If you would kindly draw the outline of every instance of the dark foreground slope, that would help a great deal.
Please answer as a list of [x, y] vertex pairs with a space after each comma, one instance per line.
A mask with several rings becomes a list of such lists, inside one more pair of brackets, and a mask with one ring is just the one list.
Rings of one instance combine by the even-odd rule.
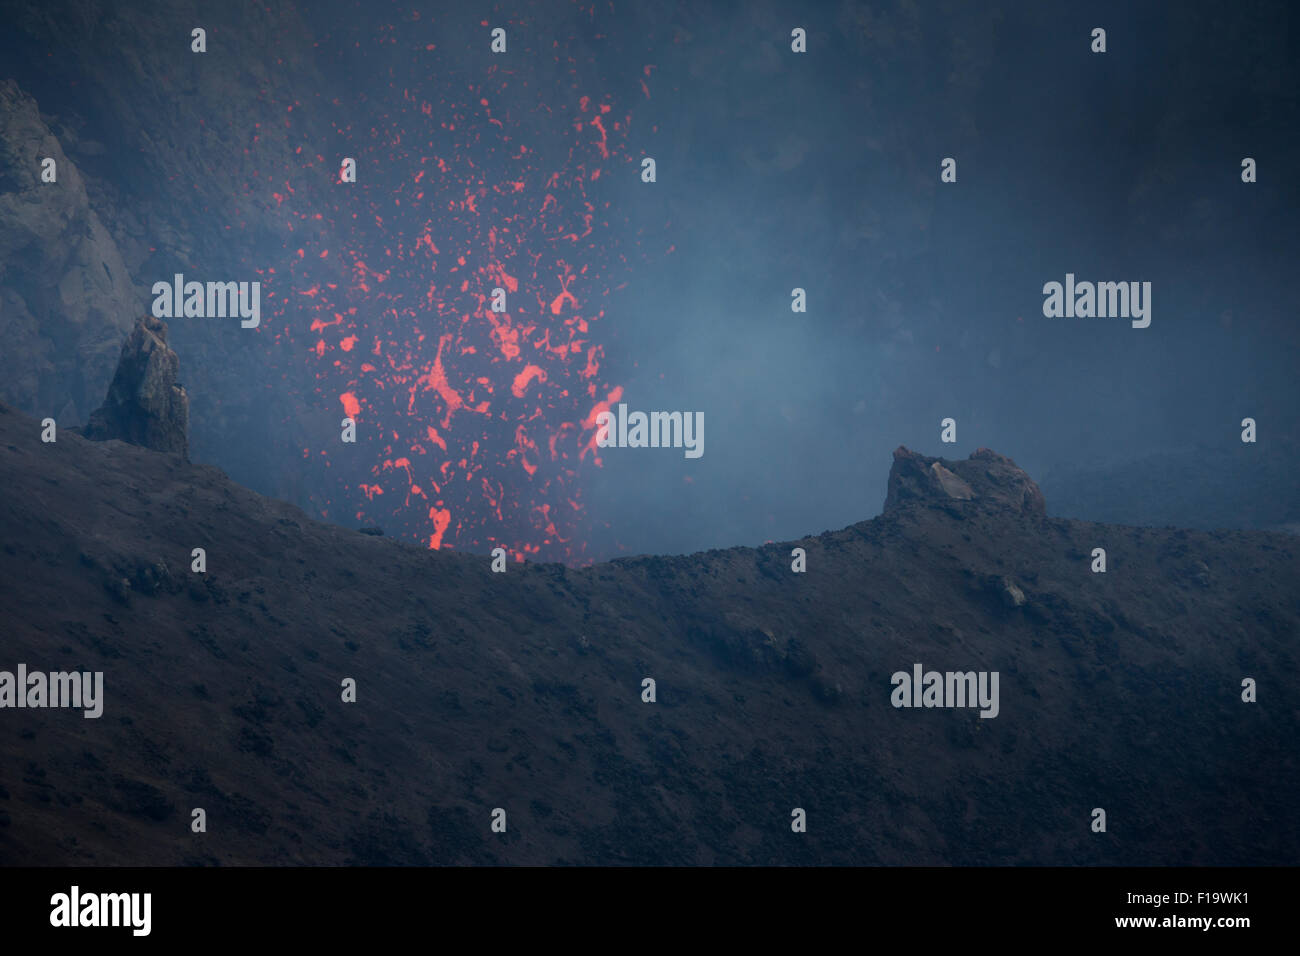
[[[42, 445], [36, 421], [0, 409], [0, 669], [103, 670], [106, 708], [98, 721], [68, 710], [0, 710], [0, 860], [7, 864], [781, 863], [1295, 863], [1299, 857], [1296, 671], [1298, 540], [1279, 534], [1134, 529], [1047, 519], [1035, 486], [1007, 461], [987, 453], [937, 470], [933, 460], [898, 452], [885, 514], [842, 531], [771, 547], [620, 561], [583, 570], [519, 565], [492, 575], [487, 557], [430, 552], [327, 525], [234, 485], [220, 471], [119, 442], [92, 443], [70, 433]], [[1000, 671], [1000, 716], [981, 720], [975, 710], [893, 709], [890, 675], [917, 662], [929, 669]], [[1107, 548], [1110, 571], [1090, 573], [1091, 548]], [[1259, 703], [1240, 701], [1243, 676], [1259, 681]], [[807, 574], [790, 573], [793, 546], [807, 549]], [[192, 548], [206, 548], [208, 573], [190, 573]], [[191, 808], [207, 810], [208, 833], [190, 832]], [[793, 807], [807, 810], [808, 833], [790, 831]], [[1090, 832], [1092, 808], [1107, 810], [1107, 833]], [[507, 809], [507, 833], [489, 831], [494, 807]], [[642, 678], [657, 680], [658, 703], [641, 702]], [[340, 701], [343, 678], [356, 678], [358, 702]]]

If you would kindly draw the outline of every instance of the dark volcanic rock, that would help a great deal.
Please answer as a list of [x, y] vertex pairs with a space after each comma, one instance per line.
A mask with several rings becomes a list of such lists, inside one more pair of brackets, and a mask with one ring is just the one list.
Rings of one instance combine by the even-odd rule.
[[1020, 515], [1045, 517], [1045, 500], [1036, 483], [1011, 459], [985, 448], [976, 449], [966, 461], [953, 461], [925, 456], [901, 446], [894, 453], [894, 461], [889, 478], [885, 510], [890, 511], [912, 504], [950, 504], [954, 502], [975, 502], [979, 505]]
[[[83, 422], [100, 399], [111, 378], [119, 344], [140, 304], [118, 247], [92, 204], [80, 169], [65, 153], [33, 98], [12, 80], [0, 78], [0, 341], [0, 397], [35, 416], [54, 415], [61, 425]], [[53, 183], [41, 182], [41, 159], [54, 159], [57, 178]], [[4, 33], [10, 29], [9, 17], [2, 15]]]
[[103, 405], [93, 413], [84, 431], [85, 437], [97, 441], [117, 439], [159, 451], [177, 453], [188, 458], [189, 400], [184, 388], [177, 383], [179, 358], [166, 344], [167, 326], [159, 320], [148, 316], [139, 320], [123, 346], [118, 368]]
[[[0, 864], [72, 865], [421, 863], [1291, 865], [1300, 857], [1300, 710], [1292, 706], [1299, 616], [1300, 542], [1286, 534], [1142, 529], [1036, 517], [1040, 503], [1023, 471], [989, 452], [955, 463], [899, 453], [890, 511], [868, 522], [794, 542], [676, 557], [640, 557], [579, 569], [519, 563], [493, 575], [488, 556], [429, 550], [311, 520], [292, 506], [248, 492], [215, 469], [117, 442], [94, 444], [72, 432], [44, 445], [36, 420], [0, 405], [1, 669], [103, 671], [103, 717], [87, 721], [76, 710], [0, 710]], [[893, 708], [891, 673], [927, 669], [1000, 673], [1000, 714], [984, 720], [973, 710]], [[205, 807], [213, 833], [192, 834], [187, 811]], [[791, 808], [808, 810], [808, 833], [790, 832]], [[1094, 546], [1108, 549], [1110, 571], [1090, 572]], [[807, 573], [789, 572], [793, 545], [807, 550]], [[1258, 680], [1260, 703], [1241, 701], [1243, 678]], [[508, 833], [490, 832], [494, 807], [508, 810]], [[1091, 832], [1092, 808], [1106, 809], [1110, 832]], [[207, 549], [207, 573], [191, 571], [193, 548]], [[643, 678], [657, 681], [656, 703], [641, 700]], [[357, 681], [356, 703], [341, 700], [343, 679]]]

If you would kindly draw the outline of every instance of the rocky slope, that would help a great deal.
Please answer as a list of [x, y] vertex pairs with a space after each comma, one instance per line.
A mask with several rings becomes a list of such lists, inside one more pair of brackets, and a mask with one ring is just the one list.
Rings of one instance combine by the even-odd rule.
[[[117, 441], [91, 442], [68, 432], [43, 445], [37, 421], [8, 407], [0, 411], [1, 669], [103, 671], [104, 716], [93, 721], [72, 710], [0, 710], [0, 861], [9, 864], [423, 864], [427, 863], [882, 864], [1293, 864], [1299, 851], [1295, 633], [1300, 622], [1295, 538], [1262, 532], [1208, 533], [1109, 526], [1046, 518], [1036, 485], [1009, 460], [983, 450], [964, 461], [941, 461], [898, 450], [884, 514], [843, 530], [767, 547], [618, 561], [581, 570], [521, 564], [495, 575], [486, 556], [425, 551], [313, 521], [291, 506], [247, 492], [215, 469]], [[890, 675], [918, 663], [937, 670], [998, 670], [1001, 711], [892, 708]], [[1092, 548], [1107, 548], [1108, 573], [1090, 572]], [[1242, 678], [1258, 680], [1259, 703], [1241, 702]], [[208, 832], [190, 832], [193, 807], [207, 810]], [[1107, 833], [1090, 832], [1092, 808], [1107, 810]], [[793, 547], [806, 549], [807, 573], [791, 573]], [[491, 811], [507, 810], [508, 831], [491, 833]], [[791, 832], [794, 807], [807, 810], [808, 832]], [[190, 571], [195, 547], [206, 549], [207, 573]], [[343, 679], [357, 680], [357, 702], [341, 701]], [[657, 681], [657, 702], [641, 700], [643, 678]]]
[[[0, 353], [0, 393], [27, 411], [55, 416], [70, 425], [83, 422], [110, 383], [122, 334], [130, 329], [131, 318], [143, 309], [117, 247], [90, 202], [82, 176], [40, 114], [35, 101], [12, 81], [0, 76], [0, 335], [6, 346]], [[54, 182], [42, 182], [42, 161], [54, 159]]]

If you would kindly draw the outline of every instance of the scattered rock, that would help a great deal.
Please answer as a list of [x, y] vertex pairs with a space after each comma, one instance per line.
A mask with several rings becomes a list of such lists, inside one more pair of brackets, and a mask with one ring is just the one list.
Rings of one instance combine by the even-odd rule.
[[1000, 591], [1004, 604], [1009, 607], [1015, 608], [1020, 607], [1026, 604], [1027, 600], [1022, 590], [1009, 578], [1003, 577], [1000, 583]]
[[810, 678], [810, 686], [815, 697], [824, 704], [832, 705], [840, 702], [843, 697], [843, 686], [824, 671], [820, 670]]
[[110, 576], [105, 582], [105, 588], [118, 604], [129, 605], [131, 598], [131, 587], [130, 583], [127, 579], [115, 576]]
[[815, 656], [805, 643], [797, 638], [793, 638], [788, 642], [784, 661], [786, 669], [793, 677], [799, 678], [811, 675], [817, 667], [817, 661]]

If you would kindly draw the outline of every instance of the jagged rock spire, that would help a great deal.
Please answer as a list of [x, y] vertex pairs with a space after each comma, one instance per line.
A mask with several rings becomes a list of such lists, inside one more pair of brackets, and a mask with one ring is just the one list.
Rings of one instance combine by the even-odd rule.
[[177, 453], [188, 458], [189, 403], [187, 393], [177, 382], [179, 358], [166, 344], [167, 326], [158, 319], [147, 316], [138, 320], [123, 346], [118, 366], [103, 405], [92, 414], [84, 432], [85, 437], [98, 441], [116, 439], [159, 451]]

